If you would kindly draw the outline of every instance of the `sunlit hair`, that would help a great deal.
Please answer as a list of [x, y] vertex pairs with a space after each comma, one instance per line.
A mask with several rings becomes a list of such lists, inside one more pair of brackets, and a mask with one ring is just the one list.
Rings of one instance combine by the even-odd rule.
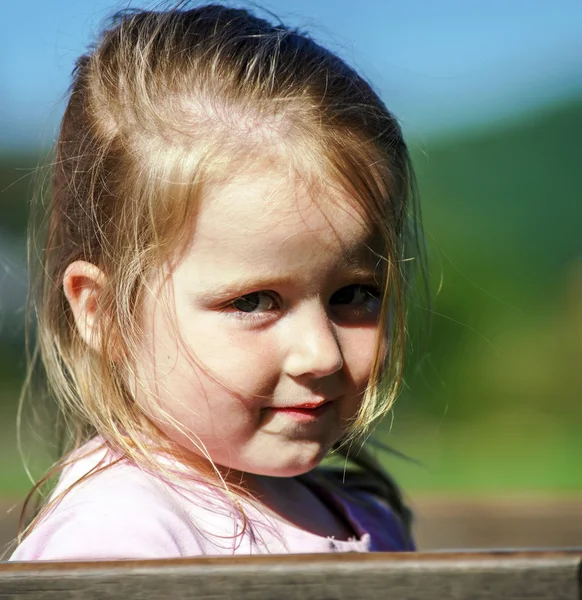
[[[410, 265], [423, 262], [418, 236], [413, 173], [400, 126], [367, 82], [345, 63], [301, 32], [265, 21], [244, 10], [214, 5], [157, 12], [134, 11], [117, 14], [91, 51], [78, 60], [58, 142], [47, 215], [35, 231], [31, 248], [40, 258], [33, 300], [36, 313], [38, 350], [30, 370], [44, 369], [49, 394], [58, 404], [59, 429], [64, 436], [60, 469], [73, 452], [98, 434], [108, 446], [146, 469], [157, 468], [153, 453], [176, 451], [133, 400], [121, 374], [133, 373], [140, 336], [138, 313], [151, 276], [181, 254], [193, 231], [198, 205], [207, 188], [233, 173], [251, 157], [282, 157], [291, 172], [301, 174], [312, 186], [332, 184], [342, 191], [382, 242], [377, 255], [379, 279], [384, 290], [372, 374], [361, 408], [340, 448], [358, 448], [372, 426], [391, 407], [402, 379], [405, 344], [405, 300], [410, 284]], [[66, 267], [78, 259], [95, 264], [107, 275], [98, 303], [99, 352], [90, 349], [79, 334], [62, 286]], [[395, 510], [404, 512], [397, 490], [365, 452], [352, 450], [361, 467], [385, 482]], [[210, 469], [200, 475], [216, 481], [217, 475]]]

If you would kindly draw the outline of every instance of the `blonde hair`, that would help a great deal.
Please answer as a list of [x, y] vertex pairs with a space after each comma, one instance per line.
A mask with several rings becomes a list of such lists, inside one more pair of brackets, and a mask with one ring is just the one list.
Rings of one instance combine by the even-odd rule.
[[[390, 408], [401, 382], [405, 344], [405, 295], [410, 284], [407, 265], [410, 254], [421, 260], [417, 221], [410, 218], [415, 211], [414, 177], [408, 153], [399, 125], [367, 82], [345, 63], [304, 34], [279, 24], [274, 26], [244, 10], [210, 5], [156, 12], [126, 11], [115, 16], [92, 51], [78, 59], [57, 145], [47, 219], [32, 235], [43, 240], [33, 301], [38, 325], [36, 360], [32, 360], [30, 383], [35, 368], [44, 369], [49, 395], [56, 401], [64, 440], [59, 468], [87, 441], [99, 434], [109, 447], [140, 466], [156, 468], [151, 447], [144, 440], [158, 439], [157, 452], [171, 452], [171, 447], [133, 401], [119, 373], [132, 371], [132, 358], [140, 342], [136, 316], [148, 278], [187, 243], [199, 199], [208, 185], [242, 157], [265, 147], [284, 152], [296, 169], [339, 184], [383, 240], [383, 252], [377, 257], [386, 275], [375, 360], [362, 407], [343, 443], [363, 440], [370, 427]], [[62, 287], [65, 268], [77, 259], [95, 264], [108, 276], [98, 300], [100, 352], [91, 350], [81, 338]], [[355, 459], [363, 469], [385, 484], [386, 495], [401, 517], [407, 516], [396, 487], [367, 454], [361, 452]], [[211, 471], [201, 474], [211, 480]]]

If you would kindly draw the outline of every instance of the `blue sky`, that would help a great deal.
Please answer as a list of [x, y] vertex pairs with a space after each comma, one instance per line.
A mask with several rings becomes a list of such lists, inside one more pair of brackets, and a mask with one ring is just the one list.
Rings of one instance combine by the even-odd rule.
[[[398, 116], [409, 133], [424, 136], [474, 124], [485, 125], [499, 118], [530, 110], [572, 94], [582, 94], [582, 0], [576, 0], [351, 0], [267, 0], [256, 3], [273, 11], [286, 22], [306, 29], [316, 38], [338, 52], [365, 75], [380, 92], [386, 103]], [[112, 2], [108, 0], [0, 0], [0, 21], [3, 25], [0, 40], [0, 147], [46, 144], [52, 140], [63, 106], [62, 98], [65, 94], [74, 60], [94, 38], [100, 21], [117, 8], [151, 6], [153, 2]]]

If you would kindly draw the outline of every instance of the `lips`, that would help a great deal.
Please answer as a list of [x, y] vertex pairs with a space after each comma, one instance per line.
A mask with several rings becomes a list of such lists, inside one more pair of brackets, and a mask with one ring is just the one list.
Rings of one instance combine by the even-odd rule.
[[317, 400], [296, 404], [270, 407], [275, 410], [296, 410], [294, 409], [303, 410], [315, 410], [331, 402], [331, 400], [325, 399]]
[[319, 401], [304, 402], [297, 404], [287, 406], [275, 407], [271, 407], [270, 411], [275, 414], [287, 415], [286, 417], [305, 422], [316, 421], [322, 416], [328, 412], [328, 409], [332, 404], [331, 400], [317, 400]]
[[293, 408], [310, 410], [319, 408], [320, 407], [327, 403], [329, 401], [325, 400], [327, 401], [319, 402], [309, 402], [293, 406], [287, 408]]

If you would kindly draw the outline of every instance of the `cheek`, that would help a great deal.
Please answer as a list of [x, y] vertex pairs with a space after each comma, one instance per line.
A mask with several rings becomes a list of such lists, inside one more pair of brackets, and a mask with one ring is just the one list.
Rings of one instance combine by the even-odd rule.
[[358, 389], [365, 387], [368, 381], [375, 355], [376, 328], [371, 326], [370, 327], [354, 328], [346, 328], [340, 334], [340, 341], [342, 348], [344, 359], [344, 367], [350, 378]]
[[251, 419], [260, 406], [264, 405], [264, 397], [272, 394], [280, 375], [278, 343], [272, 331], [246, 330], [226, 316], [218, 313], [203, 312], [193, 315], [191, 310], [185, 319], [178, 311], [178, 329], [181, 339], [178, 343], [169, 332], [176, 330], [176, 324], [159, 323], [158, 346], [154, 349], [163, 368], [156, 369], [160, 373], [165, 372], [164, 387], [167, 391], [163, 398], [166, 408], [180, 419], [185, 419], [190, 407], [195, 406], [199, 416], [198, 422], [202, 421], [207, 425], [226, 427], [224, 416], [234, 414], [241, 427], [246, 419]]
[[349, 423], [357, 414], [361, 406], [363, 395], [368, 383], [375, 355], [376, 331], [376, 327], [346, 329], [342, 331], [340, 337], [344, 359], [344, 369], [354, 393], [348, 397], [342, 407], [341, 414], [342, 419], [345, 424]]
[[[188, 342], [188, 346], [205, 371], [213, 375], [227, 387], [241, 392], [242, 396], [251, 399], [254, 394], [268, 394], [274, 380], [280, 376], [279, 346], [273, 332], [239, 331], [227, 322], [226, 325], [219, 316], [213, 325], [209, 325], [206, 332], [197, 327], [197, 331], [191, 330]], [[201, 344], [199, 340], [204, 340]]]

